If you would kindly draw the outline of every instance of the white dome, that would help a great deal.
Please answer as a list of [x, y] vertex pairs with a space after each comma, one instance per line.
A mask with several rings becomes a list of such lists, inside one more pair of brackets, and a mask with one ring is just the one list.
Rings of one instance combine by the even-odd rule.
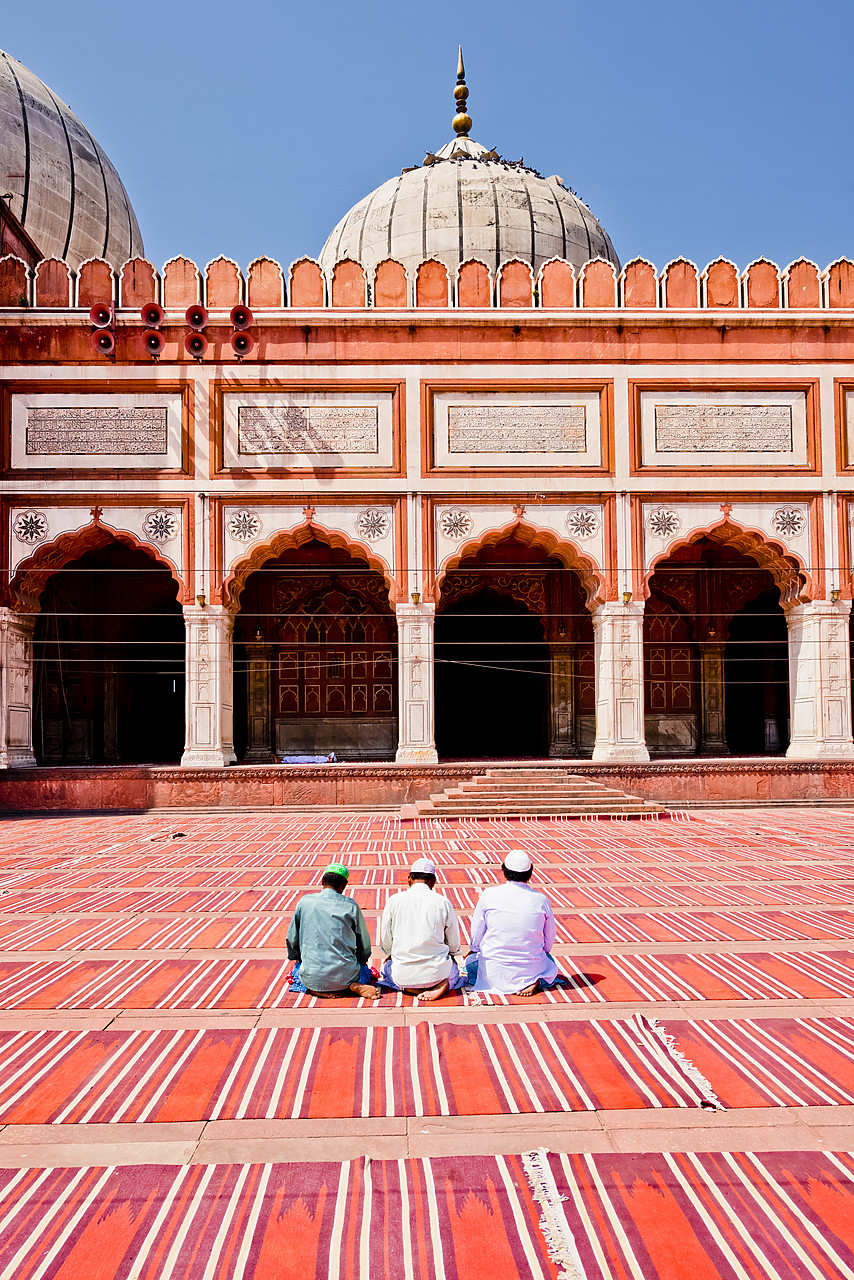
[[608, 259], [619, 269], [619, 260], [608, 236], [584, 202], [565, 187], [559, 176], [545, 177], [520, 162], [509, 162], [467, 137], [455, 139], [434, 156], [429, 153], [423, 165], [386, 182], [352, 208], [332, 231], [321, 251], [320, 261], [325, 270], [346, 257], [359, 262], [370, 272], [382, 259], [395, 258], [413, 273], [419, 263], [433, 257], [445, 264], [453, 275], [461, 262], [472, 257], [482, 260], [494, 272], [501, 263], [518, 258], [530, 264], [535, 273], [550, 258], [565, 258], [577, 268], [596, 257]]
[[79, 119], [42, 81], [10, 55], [0, 51], [0, 196], [8, 197], [8, 206], [44, 256], [65, 259], [73, 269], [92, 256], [104, 258], [117, 267], [129, 258], [144, 254], [138, 223], [123, 185], [112, 163]]

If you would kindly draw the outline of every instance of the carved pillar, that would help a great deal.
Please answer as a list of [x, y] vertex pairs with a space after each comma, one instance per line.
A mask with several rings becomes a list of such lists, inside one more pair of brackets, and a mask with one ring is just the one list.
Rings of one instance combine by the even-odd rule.
[[438, 758], [435, 746], [434, 717], [434, 636], [435, 606], [431, 604], [410, 605], [400, 604], [396, 610], [398, 629], [399, 714], [399, 733], [396, 763], [436, 763]]
[[851, 725], [851, 691], [848, 624], [851, 601], [817, 601], [793, 606], [787, 611], [790, 693], [790, 743], [786, 754], [789, 759], [854, 759]]
[[701, 660], [701, 731], [700, 754], [706, 756], [721, 756], [729, 754], [725, 733], [724, 660], [725, 642], [718, 640], [701, 641], [699, 645]]
[[35, 766], [36, 760], [33, 751], [33, 651], [32, 640], [36, 619], [36, 615], [19, 613], [3, 606], [0, 610], [0, 768]]
[[184, 607], [186, 634], [186, 727], [185, 748], [181, 763], [182, 767], [221, 767], [237, 762], [233, 745], [233, 674], [232, 641], [233, 618], [225, 607], [210, 605], [203, 607], [194, 605]]
[[594, 762], [644, 762], [649, 760], [644, 730], [643, 604], [611, 602], [600, 605], [593, 614], [596, 700], [596, 736], [593, 757]]
[[550, 652], [550, 731], [549, 754], [551, 758], [567, 758], [577, 755], [573, 674], [573, 652], [569, 646], [553, 645]]
[[247, 749], [245, 757], [245, 763], [271, 763], [275, 760], [272, 738], [273, 723], [272, 710], [272, 697], [271, 646], [260, 639], [244, 645], [247, 658]]

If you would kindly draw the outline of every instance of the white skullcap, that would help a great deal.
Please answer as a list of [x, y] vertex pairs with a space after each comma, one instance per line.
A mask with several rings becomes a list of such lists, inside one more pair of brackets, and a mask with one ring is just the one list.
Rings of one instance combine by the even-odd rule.
[[522, 849], [515, 849], [508, 852], [504, 858], [503, 865], [506, 869], [516, 873], [525, 873], [532, 869], [532, 863], [528, 855]]
[[434, 863], [428, 859], [423, 857], [416, 860], [412, 865], [410, 869], [411, 873], [418, 874], [436, 876], [436, 869]]

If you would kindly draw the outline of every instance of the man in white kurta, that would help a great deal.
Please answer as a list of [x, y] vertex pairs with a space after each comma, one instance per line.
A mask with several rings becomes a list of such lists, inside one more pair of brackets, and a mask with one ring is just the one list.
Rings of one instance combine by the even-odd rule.
[[476, 990], [531, 996], [542, 986], [551, 986], [558, 975], [558, 968], [550, 953], [557, 932], [554, 917], [548, 898], [528, 884], [533, 868], [529, 857], [521, 850], [512, 850], [506, 855], [502, 868], [506, 882], [483, 890], [472, 919], [470, 951], [478, 956]]
[[454, 910], [447, 898], [433, 891], [436, 877], [435, 866], [429, 859], [417, 859], [410, 870], [409, 888], [389, 897], [383, 912], [381, 927], [381, 947], [388, 957], [383, 966], [381, 981], [384, 985], [413, 994], [423, 1000], [435, 1000], [465, 985], [466, 979], [457, 963], [461, 948], [459, 926]]

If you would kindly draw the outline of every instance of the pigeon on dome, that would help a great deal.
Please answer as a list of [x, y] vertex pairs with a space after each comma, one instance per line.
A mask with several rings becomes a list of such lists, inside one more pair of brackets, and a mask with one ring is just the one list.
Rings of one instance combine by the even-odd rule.
[[428, 150], [421, 165], [409, 166], [356, 204], [333, 229], [319, 255], [320, 265], [329, 273], [343, 258], [360, 262], [370, 274], [382, 260], [392, 258], [402, 263], [412, 277], [422, 262], [432, 258], [444, 263], [453, 278], [462, 261], [477, 258], [495, 272], [503, 263], [516, 259], [529, 263], [535, 274], [551, 258], [564, 258], [577, 269], [593, 258], [607, 258], [619, 271], [620, 263], [611, 241], [586, 204], [556, 176], [547, 178], [521, 160], [505, 161], [495, 147], [487, 148], [470, 137], [472, 121], [468, 111], [469, 90], [460, 46], [454, 95], [453, 139], [434, 152]]

